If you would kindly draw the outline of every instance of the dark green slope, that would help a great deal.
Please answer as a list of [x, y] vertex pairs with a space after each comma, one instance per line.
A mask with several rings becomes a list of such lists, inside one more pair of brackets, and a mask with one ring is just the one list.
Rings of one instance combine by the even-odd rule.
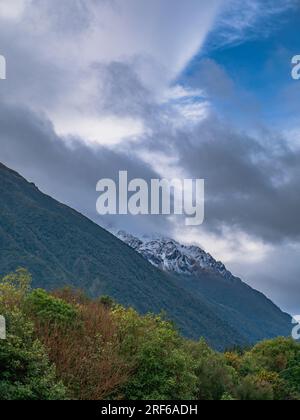
[[178, 283], [187, 291], [211, 304], [215, 308], [214, 313], [233, 328], [238, 330], [251, 344], [262, 340], [279, 336], [286, 336], [290, 335], [292, 327], [292, 320], [290, 315], [284, 313], [271, 301], [264, 295], [248, 286], [239, 279], [235, 278], [231, 281], [229, 281], [223, 277], [208, 272], [194, 276], [189, 276], [177, 275], [176, 278]]
[[32, 184], [13, 171], [0, 164], [0, 274], [5, 274], [19, 267], [25, 267], [33, 274], [33, 286], [49, 289], [70, 285], [86, 290], [92, 296], [108, 294], [124, 305], [131, 305], [143, 313], [150, 311], [155, 312], [166, 311], [170, 319], [174, 321], [185, 335], [192, 338], [203, 336], [217, 349], [245, 343], [246, 339], [235, 328], [231, 327], [215, 314], [215, 308], [213, 304], [181, 287], [172, 276], [162, 272], [154, 267], [129, 247], [79, 213], [43, 194]]

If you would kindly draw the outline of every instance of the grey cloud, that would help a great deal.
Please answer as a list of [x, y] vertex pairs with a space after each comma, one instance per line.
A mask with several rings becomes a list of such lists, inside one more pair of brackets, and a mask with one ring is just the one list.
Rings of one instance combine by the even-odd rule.
[[7, 80], [0, 85], [0, 97], [12, 103], [21, 104], [32, 109], [36, 109], [40, 112], [48, 107], [53, 107], [60, 99], [64, 94], [74, 88], [75, 81], [74, 80], [75, 76], [69, 70], [62, 67], [54, 60], [49, 60], [41, 55], [37, 55], [37, 47], [30, 43], [24, 42], [28, 36], [27, 31], [21, 27], [17, 29], [0, 25], [0, 42], [1, 53], [5, 56], [7, 64]]
[[134, 60], [130, 62], [120, 62], [115, 61], [108, 64], [96, 63], [93, 68], [98, 77], [99, 83], [98, 104], [99, 112], [117, 115], [122, 117], [126, 116], [135, 117], [149, 117], [154, 109], [153, 102], [154, 99], [150, 92], [142, 83], [138, 75], [134, 69], [135, 65]]
[[[51, 30], [55, 31], [64, 35], [75, 35], [88, 28], [91, 24], [92, 20], [91, 3], [95, 3], [95, 0], [89, 0], [90, 5], [84, 0], [63, 0], [65, 1], [55, 0], [33, 0], [32, 4], [25, 18], [30, 20], [30, 16], [33, 10], [37, 10], [40, 17], [41, 21], [47, 22], [47, 25], [51, 26]], [[106, 1], [104, 0], [97, 0], [98, 3]]]
[[264, 140], [259, 141], [244, 133], [239, 132], [231, 127], [219, 121], [217, 117], [212, 117], [192, 131], [188, 132], [177, 132], [175, 136], [166, 139], [158, 145], [156, 135], [153, 140], [152, 147], [160, 147], [167, 152], [169, 139], [179, 158], [179, 166], [184, 168], [194, 178], [204, 178], [206, 182], [206, 216], [205, 227], [215, 231], [225, 225], [239, 228], [243, 231], [269, 242], [279, 242], [287, 240], [298, 240], [300, 236], [299, 214], [300, 210], [300, 153], [290, 150], [286, 143], [278, 136], [274, 137], [266, 131], [262, 133]]

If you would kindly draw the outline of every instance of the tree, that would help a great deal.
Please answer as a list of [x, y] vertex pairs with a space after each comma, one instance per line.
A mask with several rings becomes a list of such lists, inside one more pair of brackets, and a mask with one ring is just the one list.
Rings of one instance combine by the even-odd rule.
[[26, 295], [29, 293], [31, 284], [31, 276], [27, 270], [20, 268], [15, 272], [0, 278], [0, 304], [3, 310], [8, 308], [12, 310], [20, 307], [22, 304]]
[[258, 375], [249, 375], [241, 379], [235, 391], [235, 395], [238, 400], [248, 401], [249, 400], [263, 401], [274, 400], [274, 394], [272, 385], [266, 380], [262, 378]]
[[184, 342], [172, 325], [158, 316], [152, 315], [140, 316], [132, 309], [127, 309], [120, 307], [116, 307], [113, 313], [118, 327], [118, 331], [122, 345], [121, 350], [132, 366], [133, 372], [125, 385], [122, 389], [122, 397], [126, 399], [135, 400], [186, 400], [193, 399], [196, 388], [196, 377], [193, 370], [193, 360], [190, 354], [184, 349]]
[[220, 400], [225, 398], [226, 396], [232, 399], [233, 390], [238, 382], [238, 375], [234, 368], [227, 365], [224, 355], [214, 352], [203, 339], [199, 343], [191, 342], [188, 345], [188, 349], [194, 360], [194, 367], [197, 378], [197, 391], [195, 396], [197, 400]]
[[263, 341], [255, 346], [243, 356], [240, 372], [241, 376], [250, 377], [252, 382], [260, 385], [268, 383], [268, 386], [272, 388], [273, 398], [279, 400], [296, 399], [300, 399], [300, 371], [299, 367], [300, 357], [300, 345], [292, 339], [280, 337], [276, 339]]
[[37, 322], [47, 322], [51, 324], [58, 324], [70, 327], [75, 321], [77, 317], [77, 312], [76, 307], [72, 305], [67, 303], [61, 299], [53, 296], [49, 294], [44, 290], [40, 289], [36, 289], [27, 295], [24, 301], [24, 305], [26, 312], [36, 319]]
[[[4, 313], [7, 323], [7, 340], [0, 340], [0, 400], [55, 400], [64, 399], [66, 395], [65, 387], [56, 379], [55, 370], [50, 364], [44, 348], [39, 341], [34, 338], [34, 329], [32, 323], [27, 320], [20, 311], [14, 310], [13, 312], [5, 311]], [[1, 310], [3, 314], [3, 306]]]

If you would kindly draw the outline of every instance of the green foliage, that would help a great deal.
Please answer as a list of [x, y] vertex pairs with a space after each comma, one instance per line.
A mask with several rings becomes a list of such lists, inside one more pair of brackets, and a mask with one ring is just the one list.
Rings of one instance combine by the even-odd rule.
[[290, 391], [294, 398], [300, 399], [300, 350], [298, 347], [298, 350], [296, 354], [288, 361], [287, 367], [280, 375], [282, 379], [288, 383], [290, 390]]
[[104, 295], [99, 298], [99, 302], [103, 305], [108, 308], [112, 308], [115, 304], [114, 298], [113, 300], [110, 296]]
[[235, 399], [233, 396], [227, 393], [226, 393], [222, 396], [221, 401], [234, 401]]
[[251, 400], [266, 401], [274, 399], [274, 395], [272, 385], [266, 380], [261, 380], [260, 376], [253, 375], [249, 375], [241, 379], [239, 384], [235, 392], [236, 396], [238, 400]]
[[122, 337], [122, 350], [132, 364], [134, 369], [134, 373], [122, 390], [124, 399], [137, 400], [179, 400], [192, 399], [194, 395], [196, 387], [196, 377], [193, 370], [193, 360], [190, 354], [185, 351], [183, 339], [179, 335], [172, 325], [158, 316], [150, 315], [142, 317], [137, 314], [134, 310], [119, 307], [114, 310], [114, 316], [119, 326], [119, 333]]
[[8, 331], [7, 340], [0, 340], [0, 400], [26, 400], [83, 399], [174, 400], [300, 400], [300, 345], [294, 341], [286, 338], [264, 341], [247, 350], [235, 349], [223, 354], [213, 351], [204, 340], [193, 342], [182, 338], [172, 323], [166, 320], [164, 315], [139, 315], [133, 308], [125, 308], [114, 303], [107, 296], [93, 301], [80, 292], [65, 288], [52, 294], [41, 289], [31, 290], [30, 285], [31, 278], [27, 271], [22, 269], [0, 280], [0, 314], [6, 317]]
[[300, 344], [291, 339], [280, 337], [280, 338], [265, 341], [258, 344], [251, 350], [245, 354], [241, 368], [241, 373], [245, 374], [254, 374], [259, 377], [264, 376], [264, 379], [271, 383], [275, 399], [300, 399], [300, 371], [299, 367], [300, 357]]
[[45, 349], [35, 335], [34, 330], [34, 325], [22, 311], [23, 305], [30, 290], [31, 277], [26, 270], [20, 269], [0, 280], [0, 314], [4, 316], [6, 320], [7, 332], [6, 340], [0, 340], [0, 400], [44, 400], [65, 399], [65, 390], [62, 384], [56, 380], [54, 367], [50, 365]]
[[35, 316], [41, 321], [47, 321], [56, 324], [62, 324], [69, 325], [73, 323], [77, 316], [77, 312], [75, 308], [71, 305], [65, 302], [61, 299], [55, 297], [49, 294], [45, 291], [41, 289], [36, 289], [29, 294], [26, 298], [25, 303], [26, 310], [33, 316]]
[[31, 277], [27, 270], [19, 268], [15, 273], [12, 273], [0, 279], [0, 304], [2, 308], [8, 308], [19, 307], [30, 290], [31, 281]]
[[254, 360], [258, 368], [263, 368], [267, 370], [277, 372], [279, 373], [287, 369], [290, 362], [294, 360], [300, 353], [300, 347], [294, 340], [285, 338], [279, 338], [272, 340], [268, 340], [258, 344], [250, 351], [248, 353], [246, 357], [246, 361], [248, 356]]
[[224, 356], [215, 352], [208, 346], [204, 340], [202, 340], [198, 343], [190, 342], [188, 346], [189, 351], [192, 355], [194, 360], [194, 367], [197, 378], [197, 385], [196, 400], [219, 400], [223, 399], [224, 395], [231, 395], [238, 380], [236, 371], [226, 363]]
[[0, 400], [49, 400], [64, 399], [66, 394], [63, 385], [56, 380], [54, 367], [51, 367], [47, 356], [45, 350], [41, 344], [34, 336], [34, 331], [32, 323], [26, 319], [22, 313], [17, 311], [6, 313], [8, 328], [7, 340], [0, 340]]

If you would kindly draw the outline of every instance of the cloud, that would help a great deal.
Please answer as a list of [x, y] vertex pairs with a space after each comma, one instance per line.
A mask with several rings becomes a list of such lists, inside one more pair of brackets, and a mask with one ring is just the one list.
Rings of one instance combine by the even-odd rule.
[[285, 13], [295, 10], [299, 8], [299, 4], [298, 0], [245, 0], [242, 2], [238, 0], [230, 0], [224, 3], [222, 13], [219, 14], [216, 24], [215, 32], [210, 35], [208, 42], [208, 48], [219, 48], [234, 44], [238, 44], [250, 39], [256, 39], [268, 36], [272, 31], [278, 27], [278, 18], [283, 19]]
[[31, 0], [2, 0], [0, 4], [0, 20], [7, 20], [16, 22], [16, 21], [20, 20], [24, 12], [26, 7], [29, 5]]
[[187, 236], [186, 228], [184, 229], [177, 223], [173, 233], [174, 238], [181, 242], [187, 243], [192, 245], [196, 244], [208, 252], [213, 251], [214, 258], [221, 260], [225, 264], [230, 266], [238, 261], [239, 265], [239, 271], [233, 271], [236, 275], [244, 265], [252, 267], [265, 261], [273, 249], [271, 245], [264, 242], [240, 230], [228, 226], [224, 226], [221, 233], [215, 233], [204, 226], [190, 229]]

